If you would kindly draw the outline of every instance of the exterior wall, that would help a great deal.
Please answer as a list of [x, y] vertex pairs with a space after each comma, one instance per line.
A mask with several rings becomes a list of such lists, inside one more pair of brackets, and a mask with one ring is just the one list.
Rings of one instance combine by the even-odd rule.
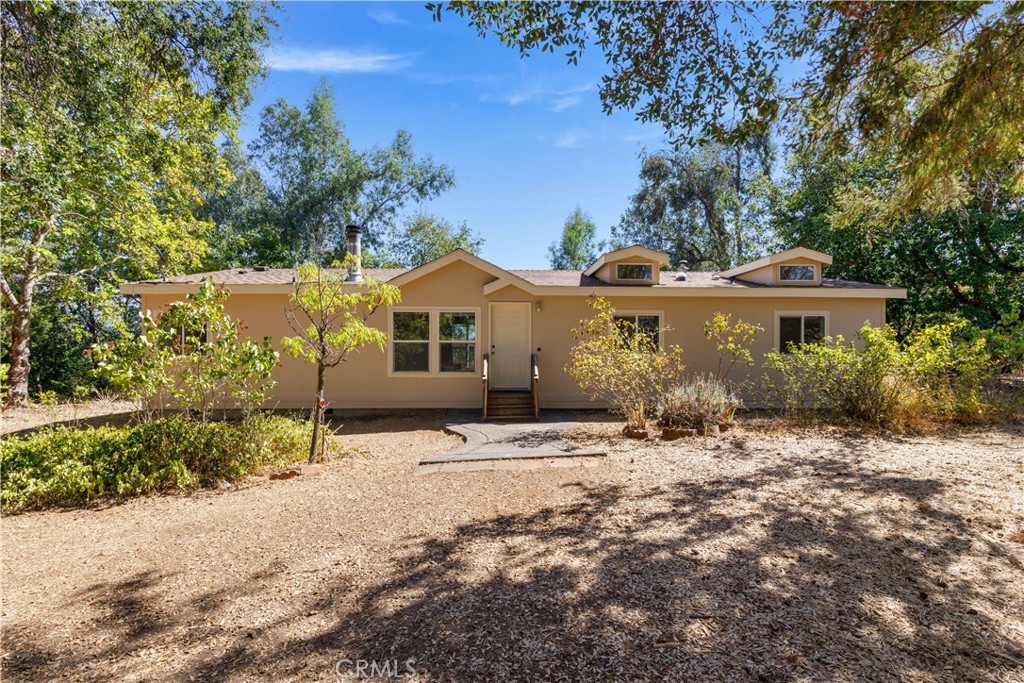
[[[482, 289], [496, 278], [460, 260], [402, 286], [402, 308], [429, 307], [458, 308], [478, 311], [478, 354], [489, 349], [489, 302], [514, 301], [531, 302], [532, 349], [539, 353], [541, 407], [598, 407], [577, 390], [569, 376], [561, 369], [574, 342], [571, 331], [580, 320], [592, 314], [585, 297], [592, 292], [582, 289], [579, 296], [534, 296], [515, 287], [507, 287], [485, 296]], [[689, 371], [714, 372], [719, 359], [713, 345], [703, 337], [703, 323], [720, 310], [766, 328], [752, 349], [756, 360], [776, 344], [776, 312], [828, 312], [828, 334], [852, 338], [865, 321], [877, 326], [885, 323], [885, 300], [881, 298], [715, 297], [643, 296], [640, 287], [636, 296], [608, 298], [619, 312], [654, 312], [662, 314], [662, 324], [673, 328], [664, 335], [663, 343], [683, 346]], [[347, 363], [327, 371], [326, 399], [333, 408], [479, 408], [483, 402], [479, 362], [475, 373], [460, 375], [412, 376], [388, 375], [388, 353], [373, 347], [354, 352]], [[226, 308], [231, 315], [242, 320], [247, 333], [256, 338], [271, 335], [279, 349], [279, 338], [293, 334], [284, 316], [287, 294], [247, 294], [237, 291], [229, 297]], [[296, 408], [310, 406], [315, 389], [315, 367], [301, 360], [283, 356], [274, 376], [278, 383], [266, 407]], [[155, 312], [181, 295], [145, 294], [141, 305]], [[387, 310], [379, 310], [369, 322], [386, 331], [390, 322]]]

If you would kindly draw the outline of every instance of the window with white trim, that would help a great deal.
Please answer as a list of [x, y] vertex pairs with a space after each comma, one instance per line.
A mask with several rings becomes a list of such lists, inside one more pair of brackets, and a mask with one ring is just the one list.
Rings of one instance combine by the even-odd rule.
[[397, 375], [411, 374], [437, 376], [456, 374], [471, 374], [477, 372], [478, 330], [478, 311], [431, 307], [420, 309], [391, 309], [390, 373]]
[[652, 264], [617, 264], [616, 269], [616, 279], [621, 280], [649, 281], [653, 280], [653, 268]]
[[430, 373], [430, 310], [421, 311], [392, 311], [392, 354], [393, 372], [398, 373], [411, 372]]
[[642, 334], [647, 336], [651, 343], [652, 350], [657, 350], [660, 346], [661, 315], [656, 313], [615, 313], [614, 320], [623, 337], [630, 338], [637, 334]]
[[785, 353], [791, 352], [792, 345], [819, 342], [827, 335], [827, 323], [826, 316], [822, 314], [778, 314], [778, 334], [779, 350]]
[[816, 269], [814, 265], [802, 264], [793, 264], [789, 265], [783, 265], [779, 266], [779, 279], [783, 282], [813, 282], [816, 278]]
[[477, 328], [476, 313], [471, 311], [441, 311], [439, 315], [439, 369], [441, 373], [454, 372], [475, 372]]

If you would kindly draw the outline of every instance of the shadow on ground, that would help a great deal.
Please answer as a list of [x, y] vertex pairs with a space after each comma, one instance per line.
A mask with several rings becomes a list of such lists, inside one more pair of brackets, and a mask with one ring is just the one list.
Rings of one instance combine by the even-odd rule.
[[[750, 681], [833, 680], [855, 681], [918, 680], [965, 681], [1024, 678], [1024, 645], [999, 634], [998, 616], [1013, 608], [1014, 586], [1024, 571], [1018, 558], [972, 533], [965, 520], [933, 503], [944, 488], [940, 480], [865, 472], [857, 466], [861, 441], [853, 439], [814, 459], [785, 458], [741, 475], [695, 482], [684, 475], [664, 486], [566, 484], [576, 490], [570, 504], [539, 508], [527, 514], [496, 515], [432, 535], [408, 539], [394, 554], [388, 570], [361, 586], [344, 585], [342, 576], [327, 577], [315, 594], [294, 600], [278, 617], [208, 648], [202, 644], [216, 633], [217, 610], [230, 596], [213, 594], [167, 610], [151, 576], [142, 575], [116, 586], [120, 599], [100, 609], [107, 617], [96, 627], [107, 636], [105, 653], [119, 656], [161, 641], [174, 626], [191, 625], [178, 647], [183, 653], [174, 675], [181, 680], [302, 679], [312, 672], [329, 679], [336, 659], [412, 660], [425, 681], [678, 680]], [[16, 631], [4, 638], [11, 677], [47, 681], [73, 674], [92, 681], [110, 678], [111, 669], [88, 671], [74, 652], [48, 650], [43, 633], [30, 637]], [[983, 588], [959, 575], [958, 564], [970, 553], [989, 574]], [[275, 570], [268, 567], [267, 575], [239, 583], [237, 593], [256, 595]], [[303, 636], [290, 627], [312, 615], [328, 620]], [[86, 604], [96, 592], [109, 593], [110, 586], [98, 586], [80, 596]]]

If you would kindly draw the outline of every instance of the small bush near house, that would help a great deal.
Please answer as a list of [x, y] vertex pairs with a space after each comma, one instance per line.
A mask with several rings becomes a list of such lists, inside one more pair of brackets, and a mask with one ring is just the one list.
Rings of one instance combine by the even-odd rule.
[[78, 506], [102, 499], [123, 498], [159, 491], [186, 491], [230, 481], [269, 468], [283, 467], [305, 459], [312, 426], [307, 422], [256, 412], [238, 423], [193, 421], [179, 415], [121, 427], [107, 426], [83, 429], [58, 428], [4, 440], [0, 461], [0, 506], [5, 513], [56, 506]]
[[706, 432], [711, 428], [719, 425], [731, 423], [736, 410], [742, 406], [742, 402], [728, 390], [723, 380], [713, 375], [698, 375], [668, 390], [660, 399], [658, 415], [658, 426], [668, 429], [695, 429], [701, 432]]
[[[714, 344], [719, 356], [716, 378], [725, 382], [737, 364], [744, 370], [755, 364], [750, 348], [756, 339], [756, 335], [766, 332], [760, 325], [746, 323], [741, 318], [732, 323], [732, 315], [716, 312], [712, 318], [704, 323], [704, 336]], [[746, 384], [742, 381], [737, 384]]]
[[762, 388], [766, 402], [777, 407], [788, 417], [807, 417], [819, 414], [890, 428], [903, 427], [922, 419], [972, 420], [982, 416], [984, 408], [980, 396], [981, 384], [987, 375], [989, 358], [984, 339], [967, 340], [964, 336], [965, 322], [932, 326], [916, 332], [900, 343], [891, 327], [876, 328], [866, 325], [857, 333], [863, 350], [839, 336], [816, 343], [791, 346], [787, 351], [766, 353], [764, 367], [772, 372], [765, 375]]
[[630, 323], [616, 320], [614, 308], [603, 298], [593, 297], [587, 302], [595, 312], [594, 317], [580, 321], [579, 327], [573, 330], [577, 342], [570, 352], [570, 360], [563, 368], [592, 399], [606, 401], [610, 411], [625, 416], [627, 433], [642, 432], [656, 408], [658, 400], [671, 387], [681, 383], [685, 367], [682, 361], [682, 349], [676, 346], [665, 349], [659, 348], [660, 337], [667, 328], [653, 329], [639, 329]]
[[242, 337], [242, 324], [224, 312], [229, 291], [207, 280], [197, 292], [188, 295], [184, 301], [173, 302], [157, 318], [146, 312], [142, 318], [142, 335], [93, 346], [98, 375], [122, 396], [136, 402], [143, 419], [162, 414], [168, 408], [173, 407], [190, 410], [205, 424], [218, 408], [233, 404], [247, 415], [260, 406], [275, 383], [271, 375], [279, 360], [268, 336], [259, 342]]

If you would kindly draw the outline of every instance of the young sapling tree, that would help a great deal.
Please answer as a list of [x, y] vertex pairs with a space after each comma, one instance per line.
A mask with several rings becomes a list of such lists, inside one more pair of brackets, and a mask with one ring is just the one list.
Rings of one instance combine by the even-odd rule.
[[295, 336], [282, 338], [282, 348], [289, 354], [315, 364], [317, 369], [316, 397], [312, 412], [313, 428], [309, 459], [311, 464], [316, 462], [318, 447], [324, 412], [324, 380], [326, 370], [337, 366], [346, 360], [352, 351], [371, 344], [383, 350], [387, 342], [387, 332], [367, 325], [367, 321], [378, 308], [399, 303], [402, 295], [397, 287], [365, 278], [359, 283], [346, 282], [347, 268], [358, 266], [357, 257], [349, 255], [340, 269], [326, 269], [313, 263], [298, 266], [294, 289], [290, 296], [286, 316]]

